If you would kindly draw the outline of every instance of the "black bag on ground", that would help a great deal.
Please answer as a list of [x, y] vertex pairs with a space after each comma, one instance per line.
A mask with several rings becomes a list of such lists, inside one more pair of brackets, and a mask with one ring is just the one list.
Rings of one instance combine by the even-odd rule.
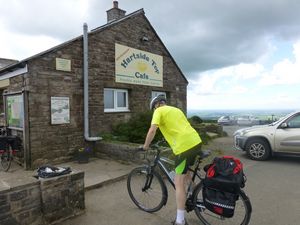
[[231, 156], [225, 156], [221, 157], [216, 157], [211, 164], [205, 166], [206, 176], [203, 182], [203, 199], [205, 207], [209, 210], [219, 215], [229, 218], [234, 215], [235, 204], [238, 197], [239, 190], [245, 186], [245, 176], [243, 172], [243, 166], [239, 159], [237, 159]]
[[48, 178], [62, 175], [71, 173], [72, 172], [70, 167], [57, 167], [49, 165], [46, 165], [39, 167], [37, 171], [37, 177], [44, 178]]

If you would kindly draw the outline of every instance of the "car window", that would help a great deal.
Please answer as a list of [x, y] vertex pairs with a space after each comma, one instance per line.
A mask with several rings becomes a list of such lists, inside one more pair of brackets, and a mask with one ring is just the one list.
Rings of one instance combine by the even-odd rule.
[[287, 123], [289, 128], [300, 128], [300, 115], [298, 115], [290, 119]]

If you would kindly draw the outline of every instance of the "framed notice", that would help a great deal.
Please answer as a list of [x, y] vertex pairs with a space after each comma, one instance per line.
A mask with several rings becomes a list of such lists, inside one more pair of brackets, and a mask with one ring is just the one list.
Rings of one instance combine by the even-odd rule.
[[51, 97], [51, 124], [63, 124], [70, 123], [70, 110], [69, 97]]
[[24, 117], [24, 108], [23, 95], [21, 94], [19, 95], [14, 95], [8, 96], [6, 97], [7, 115], [7, 121], [8, 127], [23, 129]]
[[144, 51], [119, 44], [115, 44], [115, 70], [116, 82], [133, 84], [150, 86], [163, 87], [163, 57], [159, 55]]
[[58, 70], [70, 72], [71, 70], [71, 60], [60, 58], [56, 58], [56, 70]]

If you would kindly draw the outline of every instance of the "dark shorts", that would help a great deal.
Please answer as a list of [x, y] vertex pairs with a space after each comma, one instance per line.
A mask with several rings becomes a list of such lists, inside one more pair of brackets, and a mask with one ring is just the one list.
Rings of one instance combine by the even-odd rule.
[[194, 147], [180, 154], [175, 156], [175, 168], [176, 174], [186, 174], [189, 167], [193, 165], [194, 165], [196, 157], [196, 156], [200, 154], [201, 150], [201, 144], [199, 144]]

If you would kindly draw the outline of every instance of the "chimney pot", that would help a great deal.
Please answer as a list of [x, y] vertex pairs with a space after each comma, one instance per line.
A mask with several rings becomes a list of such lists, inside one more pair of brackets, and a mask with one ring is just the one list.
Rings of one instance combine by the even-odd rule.
[[117, 20], [125, 16], [126, 11], [119, 8], [118, 5], [118, 1], [113, 1], [113, 8], [112, 8], [108, 10], [107, 11], [107, 21], [108, 23], [112, 21]]
[[113, 1], [113, 8], [118, 8], [118, 1]]

